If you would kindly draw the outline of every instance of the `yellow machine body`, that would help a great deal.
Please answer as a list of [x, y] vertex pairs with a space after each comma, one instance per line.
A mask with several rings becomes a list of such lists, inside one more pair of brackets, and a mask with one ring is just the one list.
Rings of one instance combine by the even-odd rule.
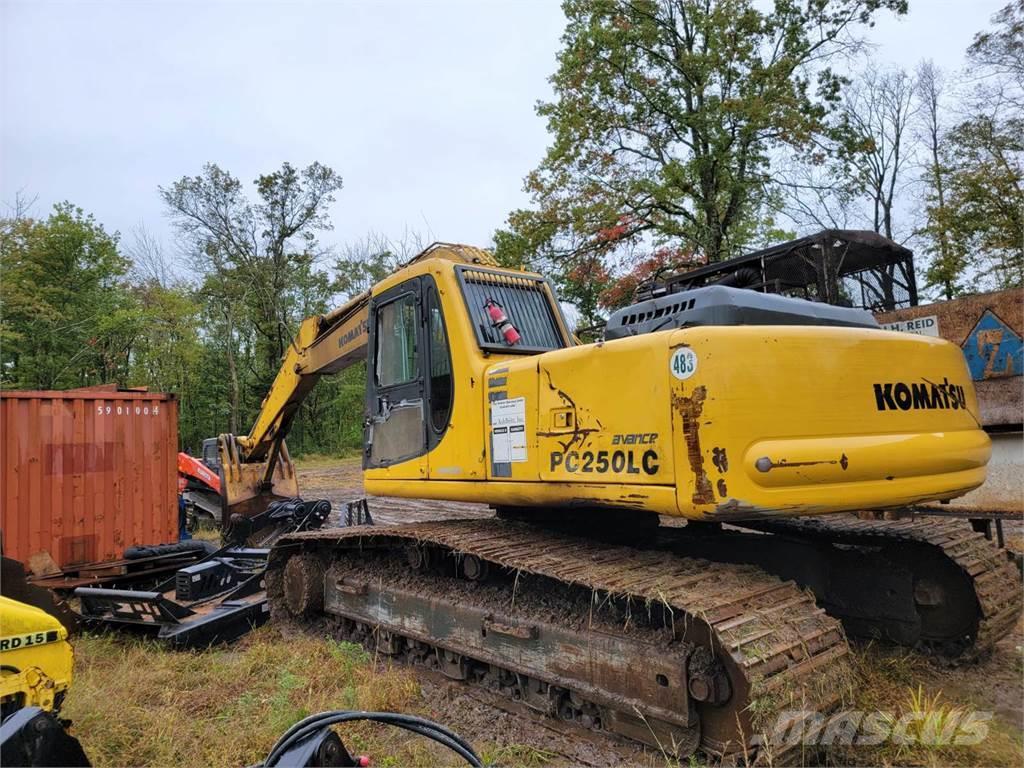
[[[979, 422], [976, 397], [961, 350], [944, 340], [867, 328], [817, 325], [710, 325], [654, 332], [595, 344], [579, 344], [570, 333], [552, 290], [539, 274], [500, 269], [484, 250], [439, 244], [343, 307], [303, 323], [248, 437], [221, 436], [226, 509], [245, 514], [273, 499], [297, 495], [296, 477], [283, 440], [301, 400], [319, 378], [365, 358], [368, 362], [367, 427], [364, 478], [368, 494], [481, 502], [497, 506], [546, 508], [607, 507], [717, 521], [895, 507], [960, 496], [983, 483], [991, 445]], [[480, 301], [493, 286], [528, 286], [532, 301], [508, 307], [511, 321], [546, 312], [550, 318], [547, 349], [496, 344]], [[397, 364], [393, 350], [382, 349], [402, 328], [394, 324], [384, 331], [379, 319], [397, 307], [422, 328], [405, 340], [399, 367], [422, 366], [420, 394], [381, 381], [382, 366]], [[440, 389], [449, 403], [443, 428], [431, 433], [433, 383], [421, 383], [443, 369], [449, 377]], [[424, 362], [426, 347], [446, 349]], [[378, 461], [383, 451], [396, 460]]]
[[[449, 427], [435, 448], [408, 461], [365, 471], [365, 489], [372, 494], [471, 501], [510, 506], [573, 506], [626, 508], [703, 520], [751, 519], [766, 516], [796, 516], [905, 505], [959, 496], [983, 483], [991, 445], [977, 418], [977, 402], [963, 355], [954, 344], [938, 339], [871, 329], [812, 326], [723, 326], [664, 331], [608, 342], [579, 345], [533, 355], [484, 353], [478, 348], [451, 262], [432, 258], [384, 280], [373, 292], [386, 291], [419, 274], [429, 274], [438, 285], [451, 349], [454, 399]], [[503, 419], [523, 428], [514, 440], [501, 431]]]
[[69, 633], [57, 619], [39, 608], [0, 596], [0, 691], [0, 699], [5, 714], [25, 706], [37, 706], [46, 711], [57, 711], [64, 694], [71, 684], [73, 664], [73, 650], [67, 639]]

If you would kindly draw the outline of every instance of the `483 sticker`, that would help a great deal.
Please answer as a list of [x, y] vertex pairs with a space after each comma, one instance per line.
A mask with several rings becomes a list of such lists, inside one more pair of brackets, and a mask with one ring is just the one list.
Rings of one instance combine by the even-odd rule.
[[693, 375], [697, 369], [698, 358], [696, 353], [690, 347], [680, 347], [674, 351], [670, 359], [670, 369], [674, 377], [680, 380], [686, 379]]

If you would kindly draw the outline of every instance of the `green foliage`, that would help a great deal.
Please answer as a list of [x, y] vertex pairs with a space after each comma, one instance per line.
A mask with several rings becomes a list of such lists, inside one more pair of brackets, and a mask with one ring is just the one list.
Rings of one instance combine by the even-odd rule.
[[[325, 255], [315, 235], [331, 228], [327, 211], [342, 183], [336, 172], [316, 162], [300, 171], [285, 162], [279, 170], [255, 179], [255, 200], [247, 198], [240, 181], [213, 163], [205, 166], [201, 175], [183, 178], [159, 191], [202, 279], [196, 293], [205, 334], [203, 364], [206, 393], [196, 396], [206, 413], [205, 437], [224, 431], [244, 432], [251, 423], [279, 368], [284, 351], [304, 318], [330, 310], [338, 293], [348, 293], [359, 279], [376, 281], [382, 262], [353, 263], [334, 280], [320, 265]], [[364, 383], [360, 380], [355, 394], [354, 371], [343, 376], [323, 379], [304, 401], [288, 438], [292, 453], [337, 453], [360, 445]]]
[[993, 115], [977, 115], [955, 127], [947, 137], [946, 164], [948, 195], [945, 211], [936, 212], [935, 224], [948, 230], [953, 241], [964, 244], [964, 250], [976, 254], [973, 263], [979, 275], [989, 277], [996, 288], [1024, 287], [1024, 118], [1001, 119]]
[[234, 347], [225, 349], [229, 369], [231, 432], [240, 429], [250, 386], [265, 392], [296, 327], [306, 315], [323, 310], [330, 293], [328, 277], [315, 266], [320, 254], [315, 232], [331, 229], [327, 209], [343, 182], [331, 168], [315, 163], [300, 171], [285, 162], [279, 170], [256, 178], [257, 201], [247, 199], [240, 181], [215, 164], [206, 164], [200, 176], [184, 177], [168, 187], [160, 187], [160, 194], [200, 274], [204, 276], [203, 292], [217, 311], [224, 315], [224, 330], [231, 339], [242, 333], [250, 345], [245, 351], [253, 377], [244, 376]]
[[[257, 178], [258, 203], [246, 200], [238, 182], [216, 166], [207, 166], [202, 176], [183, 179], [163, 193], [202, 273], [197, 283], [171, 279], [157, 247], [148, 253], [131, 252], [150, 269], [135, 269], [114, 235], [109, 235], [92, 217], [67, 202], [59, 205], [45, 222], [16, 214], [0, 221], [0, 385], [13, 388], [61, 388], [110, 383], [176, 393], [179, 400], [180, 447], [198, 453], [202, 440], [222, 432], [248, 429], [279, 367], [281, 355], [301, 320], [334, 307], [338, 290], [348, 290], [317, 265], [321, 255], [311, 230], [330, 228], [325, 209], [340, 181], [332, 171], [316, 164], [299, 173], [286, 164], [280, 171]], [[365, 365], [358, 365], [338, 376], [325, 378], [303, 403], [289, 439], [292, 453], [343, 453], [361, 447]], [[382, 258], [362, 264], [353, 260], [351, 273], [363, 267], [366, 279], [375, 281], [391, 262]]]
[[936, 120], [937, 90], [934, 71], [928, 65], [921, 69], [925, 105], [930, 116], [928, 128], [931, 157], [927, 179], [924, 233], [932, 257], [925, 274], [927, 285], [939, 287], [946, 299], [983, 287], [1004, 288], [1024, 286], [1024, 0], [1014, 0], [993, 17], [994, 28], [977, 34], [968, 52], [967, 73], [973, 87], [961, 105], [963, 117], [948, 130]]
[[596, 257], [612, 270], [618, 265], [612, 255], [637, 244], [642, 258], [661, 245], [688, 250], [711, 262], [738, 254], [764, 227], [772, 191], [771, 158], [773, 151], [807, 151], [827, 128], [826, 119], [837, 103], [843, 80], [826, 63], [847, 41], [852, 26], [869, 22], [879, 7], [905, 13], [906, 0], [776, 0], [771, 11], [750, 0], [643, 0], [625, 5], [614, 0], [565, 0], [563, 7], [568, 22], [552, 83], [556, 99], [537, 108], [547, 120], [552, 140], [545, 159], [525, 180], [536, 207], [511, 212], [507, 227], [493, 236], [499, 260], [508, 264], [554, 263], [563, 274]]
[[118, 234], [109, 234], [91, 216], [67, 202], [58, 204], [45, 222], [17, 216], [0, 221], [0, 379], [4, 386], [43, 389], [76, 387], [115, 381], [123, 384], [129, 376], [131, 356], [143, 322], [141, 306], [126, 286], [128, 262], [118, 251]]

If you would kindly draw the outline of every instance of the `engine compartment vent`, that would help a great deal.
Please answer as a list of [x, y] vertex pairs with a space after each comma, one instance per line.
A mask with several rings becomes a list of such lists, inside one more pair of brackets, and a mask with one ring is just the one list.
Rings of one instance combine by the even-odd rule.
[[721, 286], [709, 286], [661, 296], [643, 301], [618, 310], [611, 315], [605, 329], [605, 339], [610, 340], [665, 330], [696, 326], [795, 325], [851, 327], [878, 329], [878, 324], [867, 310], [842, 307], [737, 288]]

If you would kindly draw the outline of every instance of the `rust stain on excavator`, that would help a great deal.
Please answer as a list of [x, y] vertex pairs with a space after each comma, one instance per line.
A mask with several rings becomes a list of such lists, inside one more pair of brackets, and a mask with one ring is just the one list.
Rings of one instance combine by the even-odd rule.
[[[542, 431], [537, 431], [537, 437], [552, 437], [556, 439], [564, 452], [568, 452], [572, 447], [578, 443], [580, 447], [584, 446], [591, 434], [597, 433], [599, 429], [581, 427], [577, 407], [573, 399], [564, 391], [555, 386], [550, 373], [547, 369], [542, 369], [547, 377], [549, 388], [556, 393], [565, 404], [572, 409], [572, 417], [573, 431], [569, 433]], [[568, 436], [568, 440], [557, 439]], [[597, 422], [600, 428], [600, 421]]]
[[785, 517], [807, 514], [814, 514], [820, 511], [819, 507], [804, 505], [783, 505], [773, 508], [762, 507], [733, 498], [718, 504], [713, 512], [706, 516], [717, 521], [748, 521], [762, 518]]
[[821, 465], [839, 465], [845, 471], [849, 465], [849, 461], [844, 452], [839, 459], [829, 460], [802, 461], [798, 462], [789, 462], [785, 459], [781, 459], [777, 462], [766, 456], [758, 459], [755, 463], [755, 467], [759, 472], [766, 473], [773, 469], [792, 468]]
[[688, 461], [694, 476], [695, 483], [692, 498], [693, 504], [709, 504], [715, 501], [712, 485], [704, 468], [704, 461], [699, 438], [700, 418], [706, 395], [706, 387], [702, 385], [695, 388], [691, 396], [673, 393], [672, 398], [673, 406], [681, 416], [684, 439], [686, 444]]

